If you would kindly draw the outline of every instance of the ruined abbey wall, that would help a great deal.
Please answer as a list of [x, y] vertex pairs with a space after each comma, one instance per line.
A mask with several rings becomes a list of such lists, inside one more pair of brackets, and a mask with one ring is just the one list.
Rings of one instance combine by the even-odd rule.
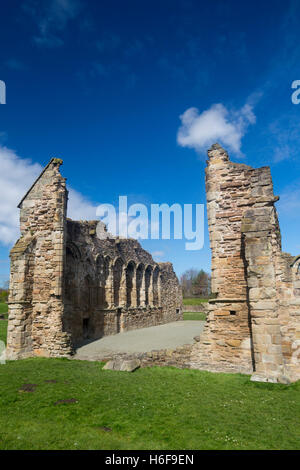
[[226, 151], [216, 144], [209, 151], [206, 173], [207, 209], [212, 260], [212, 291], [217, 297], [210, 302], [210, 311], [204, 333], [201, 337], [201, 341], [194, 346], [191, 358], [191, 367], [216, 371], [253, 373], [252, 380], [288, 382], [298, 380], [300, 376], [300, 257], [293, 258], [289, 255], [281, 252], [281, 238], [276, 209], [274, 204], [278, 199], [273, 193], [273, 185], [269, 167], [254, 169], [249, 166], [231, 162]]
[[[136, 240], [113, 237], [96, 221], [74, 221], [66, 218], [68, 194], [65, 182], [59, 171], [61, 160], [53, 158], [19, 204], [21, 236], [11, 251], [11, 266], [7, 357], [12, 359], [37, 355], [58, 357], [71, 355], [80, 343], [107, 335], [182, 319], [182, 297], [177, 278], [170, 263], [156, 263]], [[289, 383], [300, 379], [300, 256], [293, 257], [281, 251], [281, 237], [275, 204], [279, 197], [274, 196], [270, 167], [255, 169], [247, 165], [231, 162], [226, 151], [215, 143], [208, 152], [206, 175], [207, 210], [212, 261], [212, 292], [216, 295], [209, 303], [208, 319], [200, 341], [176, 351], [163, 351], [156, 356], [143, 357], [144, 363], [154, 362], [215, 371], [252, 373], [252, 380]]]
[[65, 181], [59, 170], [62, 160], [53, 158], [19, 204], [21, 237], [11, 251], [11, 265], [7, 351], [7, 357], [12, 359], [37, 355], [58, 357], [71, 355], [78, 344], [86, 340], [90, 340], [132, 329], [156, 325], [182, 319], [182, 296], [177, 278], [170, 263], [155, 263], [150, 254], [145, 251], [136, 240], [116, 238], [108, 234], [102, 239], [98, 238], [96, 229], [97, 221], [87, 222], [82, 221], [78, 222], [66, 218], [68, 194]]
[[149, 253], [144, 250], [136, 240], [130, 239], [115, 238], [107, 234], [108, 238], [97, 237], [97, 221], [80, 222], [67, 219], [66, 263], [65, 282], [65, 307], [64, 322], [66, 330], [71, 334], [74, 343], [80, 343], [83, 335], [91, 339], [139, 328], [158, 325], [172, 321], [182, 319], [182, 300], [177, 278], [170, 263], [155, 263]]

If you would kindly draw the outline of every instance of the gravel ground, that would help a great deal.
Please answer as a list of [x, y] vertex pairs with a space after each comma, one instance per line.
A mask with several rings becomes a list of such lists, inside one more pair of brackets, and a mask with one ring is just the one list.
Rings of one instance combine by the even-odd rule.
[[125, 332], [110, 336], [107, 336], [84, 345], [77, 349], [74, 359], [93, 358], [100, 354], [123, 353], [137, 353], [148, 352], [152, 350], [168, 349], [172, 349], [185, 344], [190, 344], [194, 342], [193, 337], [200, 335], [203, 330], [205, 321], [178, 321], [162, 325]]

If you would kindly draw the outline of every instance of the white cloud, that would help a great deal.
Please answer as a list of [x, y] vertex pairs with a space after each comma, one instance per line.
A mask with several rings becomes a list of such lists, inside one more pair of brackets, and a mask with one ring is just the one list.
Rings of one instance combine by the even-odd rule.
[[40, 2], [36, 3], [32, 2], [24, 5], [23, 9], [32, 16], [37, 22], [39, 31], [39, 35], [35, 36], [34, 40], [38, 45], [48, 47], [57, 47], [62, 45], [63, 41], [59, 35], [66, 27], [68, 22], [78, 16], [82, 8], [82, 3], [78, 0], [48, 0], [41, 5]]
[[164, 257], [165, 254], [164, 251], [155, 251], [151, 253], [153, 254], [152, 255], [154, 259], [158, 259], [159, 260]]
[[18, 224], [19, 225], [19, 213], [17, 206], [20, 201], [35, 179], [43, 169], [39, 164], [34, 164], [29, 160], [22, 159], [18, 158], [15, 152], [5, 147], [0, 146], [0, 169], [1, 167], [0, 179], [0, 242], [5, 245], [13, 243], [19, 236]]
[[[41, 172], [43, 168], [40, 164], [31, 162], [31, 160], [18, 157], [14, 151], [2, 146], [0, 146], [0, 220], [0, 244], [5, 245], [10, 245], [14, 243], [20, 235], [19, 230], [19, 210], [17, 206], [30, 187]], [[77, 220], [85, 220], [96, 219], [96, 207], [82, 195], [72, 188], [69, 188], [68, 216]]]
[[215, 104], [200, 114], [198, 109], [194, 107], [187, 109], [180, 117], [182, 123], [178, 131], [177, 138], [177, 143], [182, 146], [192, 148], [199, 152], [204, 151], [214, 143], [218, 141], [235, 153], [241, 154], [241, 141], [246, 132], [249, 125], [255, 123], [256, 118], [253, 112], [253, 105], [250, 101], [237, 111], [230, 111], [221, 103]]
[[71, 188], [68, 188], [69, 192], [69, 197], [67, 213], [67, 217], [68, 217], [74, 220], [97, 220], [96, 213], [97, 206], [92, 204], [87, 198], [77, 191]]
[[277, 205], [279, 214], [282, 217], [299, 218], [300, 202], [300, 180], [292, 182], [286, 189], [284, 189], [280, 196], [280, 199]]
[[283, 114], [275, 120], [270, 123], [268, 127], [268, 144], [269, 148], [273, 149], [273, 159], [274, 163], [279, 163], [286, 160], [295, 160], [299, 158], [299, 145], [298, 145], [300, 137], [299, 120], [299, 115], [298, 111], [291, 110], [289, 113]]

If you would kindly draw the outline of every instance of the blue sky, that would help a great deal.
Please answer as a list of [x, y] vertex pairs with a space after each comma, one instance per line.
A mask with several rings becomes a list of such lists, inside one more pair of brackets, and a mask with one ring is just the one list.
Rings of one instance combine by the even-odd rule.
[[[52, 156], [64, 159], [62, 171], [73, 191], [73, 205], [93, 219], [93, 208], [100, 203], [116, 204], [119, 195], [128, 195], [130, 203], [205, 203], [204, 172], [207, 146], [218, 140], [229, 152], [232, 160], [255, 166], [271, 166], [275, 194], [282, 195], [278, 207], [283, 238], [283, 250], [296, 254], [300, 252], [300, 221], [298, 215], [300, 208], [300, 106], [292, 103], [292, 82], [300, 78], [300, 1], [261, 1], [145, 1], [11, 0], [1, 6], [0, 31], [0, 80], [5, 81], [7, 91], [6, 104], [0, 106], [0, 281], [9, 278], [8, 254], [15, 236], [16, 215], [15, 206], [30, 182]], [[185, 251], [183, 241], [150, 240], [142, 242], [143, 247], [153, 253], [156, 261], [171, 261], [178, 275], [190, 267], [210, 269], [209, 241], [206, 229], [204, 248], [198, 251]], [[184, 138], [179, 138], [185, 113], [192, 108], [192, 124], [183, 129]], [[210, 122], [217, 119], [220, 125], [213, 133]]]

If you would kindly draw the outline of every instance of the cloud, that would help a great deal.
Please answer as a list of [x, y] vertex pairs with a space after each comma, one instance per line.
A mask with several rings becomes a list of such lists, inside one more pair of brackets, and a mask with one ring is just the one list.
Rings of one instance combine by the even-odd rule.
[[35, 19], [37, 19], [39, 34], [33, 37], [34, 41], [37, 45], [52, 48], [62, 46], [63, 41], [60, 35], [66, 27], [69, 21], [77, 17], [82, 9], [82, 3], [78, 0], [48, 0], [42, 4], [39, 2], [26, 3], [23, 9]]
[[137, 64], [137, 57], [144, 57], [142, 53], [152, 39], [146, 38], [143, 40], [136, 38], [128, 39], [117, 34], [104, 32], [95, 44], [98, 54], [98, 58], [92, 62], [88, 74], [93, 77], [108, 78], [112, 76], [117, 77], [129, 89], [133, 89], [138, 81], [139, 79], [139, 67]]
[[164, 257], [165, 253], [164, 251], [154, 251], [153, 253], [152, 251], [152, 256], [154, 259], [158, 259], [159, 260]]
[[[44, 168], [39, 163], [34, 163], [29, 159], [23, 159], [17, 156], [14, 151], [0, 145], [0, 166], [1, 170], [0, 177], [0, 244], [5, 245], [10, 245], [14, 243], [20, 235], [19, 230], [19, 210], [17, 206], [24, 195]], [[96, 205], [93, 205], [90, 201], [77, 191], [69, 187], [68, 217], [78, 220], [83, 220], [96, 219]]]
[[68, 217], [74, 220], [97, 220], [96, 213], [97, 206], [92, 204], [88, 199], [79, 192], [71, 188], [68, 188], [69, 192], [69, 197], [67, 213], [67, 217]]
[[273, 149], [273, 159], [274, 163], [279, 163], [285, 160], [299, 159], [299, 142], [300, 138], [299, 119], [299, 114], [296, 110], [287, 114], [283, 114], [277, 119], [270, 123], [267, 129], [268, 133], [267, 137], [269, 147]]
[[178, 131], [177, 138], [177, 142], [180, 146], [192, 148], [200, 153], [206, 150], [212, 144], [218, 141], [235, 153], [241, 155], [241, 147], [242, 139], [246, 132], [249, 125], [256, 123], [256, 118], [253, 112], [253, 104], [255, 100], [251, 98], [240, 110], [236, 111], [229, 110], [221, 103], [215, 104], [200, 114], [198, 109], [194, 107], [187, 109], [180, 117], [182, 123]]
[[300, 180], [292, 182], [286, 189], [284, 189], [280, 196], [280, 199], [277, 205], [278, 211], [280, 216], [283, 217], [295, 218], [299, 218], [300, 202]]
[[38, 176], [42, 169], [41, 165], [32, 163], [31, 160], [22, 159], [18, 158], [15, 152], [5, 147], [0, 146], [0, 165], [1, 169], [0, 178], [0, 198], [1, 202], [0, 207], [0, 244], [8, 245], [14, 242], [19, 236], [19, 213], [17, 206], [20, 201], [37, 176]]

